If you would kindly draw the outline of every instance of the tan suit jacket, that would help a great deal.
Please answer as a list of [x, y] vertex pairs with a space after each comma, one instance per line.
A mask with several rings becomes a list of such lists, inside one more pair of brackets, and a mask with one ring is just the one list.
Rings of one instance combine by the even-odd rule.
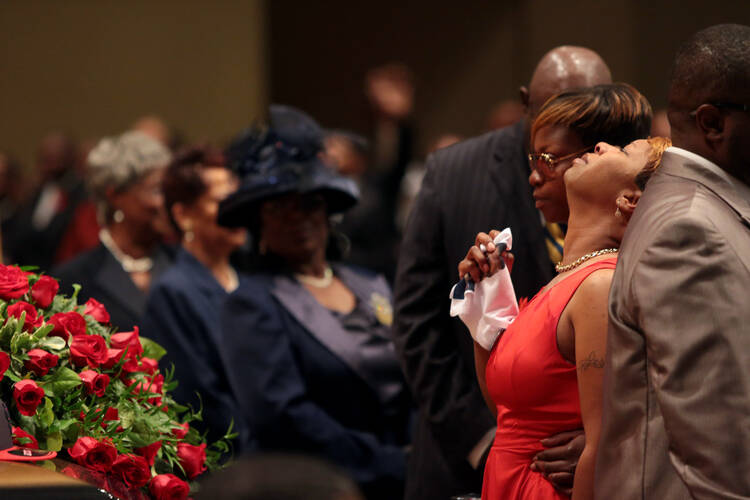
[[596, 467], [596, 497], [603, 499], [680, 499], [750, 498], [750, 199], [743, 199], [736, 186], [707, 168], [667, 150], [660, 169], [652, 177], [625, 234], [611, 290], [609, 305], [610, 320], [604, 390], [603, 425]]

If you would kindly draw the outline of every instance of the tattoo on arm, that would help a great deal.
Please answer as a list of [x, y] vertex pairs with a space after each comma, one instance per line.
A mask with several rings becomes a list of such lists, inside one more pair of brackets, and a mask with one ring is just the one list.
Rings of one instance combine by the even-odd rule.
[[605, 362], [604, 357], [598, 357], [596, 351], [591, 351], [586, 358], [580, 361], [577, 368], [581, 371], [585, 371], [591, 368], [604, 368]]

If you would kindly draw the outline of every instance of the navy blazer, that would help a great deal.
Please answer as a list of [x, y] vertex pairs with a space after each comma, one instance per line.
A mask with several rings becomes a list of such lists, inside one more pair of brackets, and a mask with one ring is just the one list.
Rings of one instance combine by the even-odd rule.
[[[220, 311], [228, 294], [216, 280], [209, 270], [186, 250], [180, 249], [173, 265], [152, 285], [141, 326], [141, 333], [164, 347], [168, 351], [159, 363], [163, 371], [173, 364], [175, 368], [175, 379], [180, 383], [172, 393], [177, 402], [191, 405], [196, 409], [203, 403], [203, 423], [197, 422], [194, 426], [202, 431], [208, 430], [210, 439], [220, 438], [227, 430], [235, 409], [217, 346], [220, 341]], [[240, 276], [240, 284], [245, 280]]]
[[[371, 341], [362, 346], [353, 334], [342, 327], [337, 317], [318, 303], [312, 295], [288, 274], [255, 274], [228, 298], [223, 311], [221, 347], [233, 392], [239, 404], [240, 418], [248, 424], [261, 450], [299, 451], [322, 456], [346, 470], [367, 489], [367, 485], [401, 482], [405, 474], [405, 457], [403, 448], [408, 442], [408, 422], [411, 411], [408, 396], [389, 335], [390, 290], [383, 278], [338, 265], [333, 267], [335, 274], [371, 312], [385, 323], [371, 332]], [[376, 357], [393, 359], [391, 364], [374, 369], [367, 356], [377, 349]], [[382, 305], [376, 314], [377, 298]]]
[[[82, 288], [78, 295], [78, 302], [82, 304], [92, 297], [102, 303], [110, 314], [111, 324], [121, 331], [129, 331], [139, 324], [145, 309], [147, 294], [139, 289], [106, 247], [101, 244], [96, 247], [68, 261], [53, 271], [51, 275], [59, 279], [62, 293], [71, 294], [73, 284], [80, 284]], [[164, 245], [159, 245], [152, 255], [154, 263], [151, 273], [152, 283], [171, 265], [174, 255], [174, 248]]]

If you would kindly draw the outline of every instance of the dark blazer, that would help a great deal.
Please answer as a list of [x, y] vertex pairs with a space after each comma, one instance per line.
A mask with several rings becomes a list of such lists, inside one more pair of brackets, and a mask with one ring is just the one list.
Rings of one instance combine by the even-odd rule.
[[[227, 430], [234, 412], [234, 404], [219, 353], [221, 309], [228, 294], [215, 279], [209, 270], [187, 251], [180, 249], [172, 266], [153, 283], [149, 294], [145, 312], [140, 325], [140, 334], [155, 341], [167, 350], [167, 354], [159, 361], [162, 372], [173, 364], [178, 385], [171, 393], [178, 403], [191, 405], [196, 409], [203, 405], [203, 422], [195, 422], [194, 426], [201, 431], [208, 430], [210, 439], [220, 438]], [[243, 276], [239, 276], [241, 284], [245, 281]]]
[[597, 457], [595, 486], [596, 498], [651, 499], [750, 499], [750, 308], [747, 303], [750, 266], [750, 188], [739, 189], [710, 169], [667, 150], [658, 171], [651, 178], [625, 233], [611, 289], [609, 304], [610, 321], [604, 383], [603, 420]]
[[[240, 413], [235, 418], [246, 423], [261, 450], [283, 450], [309, 453], [323, 457], [349, 472], [373, 498], [399, 498], [392, 492], [402, 492], [406, 464], [403, 448], [408, 442], [408, 420], [410, 412], [407, 390], [397, 363], [386, 324], [370, 331], [370, 340], [363, 344], [351, 332], [344, 329], [336, 316], [319, 304], [308, 291], [287, 274], [255, 274], [228, 298], [223, 309], [221, 351]], [[389, 324], [390, 292], [384, 279], [343, 266], [334, 266], [334, 272], [350, 289], [360, 303], [367, 305], [373, 315]], [[379, 302], [381, 306], [379, 314], [374, 308]], [[372, 364], [374, 358], [385, 362]]]
[[[63, 264], [50, 274], [60, 281], [61, 293], [72, 294], [72, 284], [78, 283], [82, 287], [78, 295], [78, 302], [82, 304], [92, 297], [102, 303], [110, 314], [111, 324], [121, 331], [133, 330], [133, 326], [138, 325], [145, 309], [147, 295], [137, 287], [108, 250], [101, 244], [95, 248]], [[157, 279], [171, 264], [175, 250], [165, 246], [157, 247], [153, 257], [152, 280]]]
[[472, 470], [467, 460], [470, 451], [495, 423], [477, 385], [473, 359], [473, 344], [468, 332], [458, 319], [449, 317], [449, 293], [452, 285], [458, 281], [457, 266], [473, 243], [477, 232], [512, 227], [515, 260], [512, 277], [517, 297], [532, 296], [554, 275], [546, 250], [540, 216], [534, 204], [528, 179], [529, 167], [525, 157], [522, 122], [515, 125], [474, 138], [436, 152], [428, 158], [423, 185], [410, 215], [401, 247], [395, 286], [395, 309], [394, 338], [407, 379], [417, 400], [420, 412], [407, 484], [407, 499], [444, 500], [451, 495], [481, 490], [481, 471]]

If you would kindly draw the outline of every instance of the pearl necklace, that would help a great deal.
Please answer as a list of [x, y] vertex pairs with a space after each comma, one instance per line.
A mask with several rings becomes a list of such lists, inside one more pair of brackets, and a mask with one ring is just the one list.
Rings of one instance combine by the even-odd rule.
[[333, 280], [333, 272], [330, 266], [327, 266], [324, 272], [324, 276], [320, 278], [313, 276], [295, 273], [293, 276], [301, 283], [309, 285], [315, 288], [324, 288], [329, 287]]
[[555, 269], [557, 273], [561, 273], [566, 272], [575, 268], [579, 266], [588, 260], [601, 255], [607, 254], [614, 253], [618, 252], [619, 248], [607, 248], [588, 253], [580, 257], [572, 263], [566, 265], [562, 265], [562, 260], [555, 265]]
[[102, 228], [99, 233], [99, 238], [101, 242], [109, 251], [125, 272], [129, 273], [146, 272], [150, 271], [153, 266], [153, 260], [149, 257], [133, 258], [123, 252], [116, 244], [110, 233], [106, 228]]

